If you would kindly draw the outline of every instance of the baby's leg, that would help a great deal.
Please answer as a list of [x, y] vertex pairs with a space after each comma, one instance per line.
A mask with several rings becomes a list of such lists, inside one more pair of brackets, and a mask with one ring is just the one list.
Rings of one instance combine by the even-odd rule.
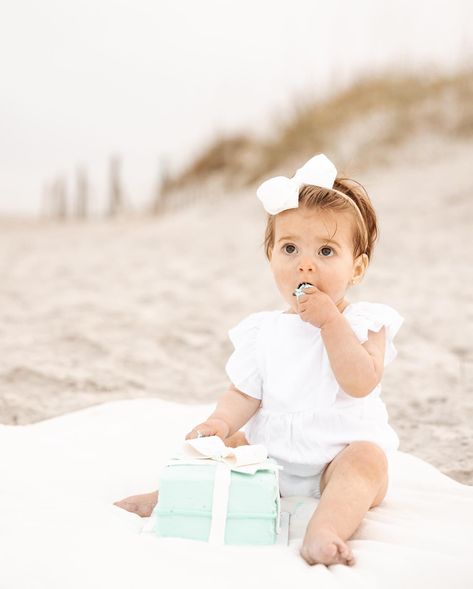
[[[149, 517], [158, 501], [159, 491], [149, 493], [140, 495], [131, 496], [114, 503], [117, 506], [133, 513], [135, 513], [142, 517]], [[236, 447], [249, 444], [243, 431], [239, 431], [225, 439], [225, 444], [230, 447]]]
[[356, 530], [369, 509], [380, 504], [386, 494], [388, 481], [387, 474], [387, 459], [380, 447], [370, 442], [358, 441], [350, 444], [336, 456], [324, 471], [321, 481], [321, 499], [308, 525], [300, 554], [310, 564], [342, 564], [353, 565], [355, 560], [351, 550], [345, 542]]
[[130, 512], [135, 513], [141, 517], [149, 517], [158, 501], [159, 491], [155, 491], [146, 494], [131, 496], [116, 502], [113, 504]]

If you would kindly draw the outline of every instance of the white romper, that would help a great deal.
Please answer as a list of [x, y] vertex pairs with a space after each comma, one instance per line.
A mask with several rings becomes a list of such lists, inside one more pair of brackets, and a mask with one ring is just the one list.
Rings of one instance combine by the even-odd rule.
[[[384, 450], [389, 461], [390, 454], [399, 448], [399, 438], [388, 422], [388, 414], [384, 403], [380, 398], [381, 384], [363, 398], [352, 397], [343, 391], [336, 380], [318, 327], [302, 320], [298, 315], [276, 310], [250, 314], [228, 332], [235, 349], [225, 367], [229, 379], [240, 391], [262, 401], [261, 406], [244, 428], [249, 444], [265, 444], [269, 455], [285, 468], [280, 473], [280, 496], [301, 495], [320, 497], [320, 478], [324, 467], [347, 445], [356, 439], [374, 442]], [[393, 340], [403, 321], [398, 312], [388, 305], [364, 302], [348, 304], [343, 313], [361, 343], [368, 340], [368, 330], [377, 332], [386, 325], [385, 367], [396, 357]]]

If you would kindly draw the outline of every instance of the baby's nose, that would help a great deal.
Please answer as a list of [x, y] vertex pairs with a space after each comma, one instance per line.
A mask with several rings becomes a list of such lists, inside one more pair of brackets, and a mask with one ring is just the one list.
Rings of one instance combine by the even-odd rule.
[[316, 268], [314, 259], [312, 258], [306, 257], [308, 258], [301, 259], [299, 265], [299, 270], [304, 272], [309, 271], [315, 271], [315, 267]]

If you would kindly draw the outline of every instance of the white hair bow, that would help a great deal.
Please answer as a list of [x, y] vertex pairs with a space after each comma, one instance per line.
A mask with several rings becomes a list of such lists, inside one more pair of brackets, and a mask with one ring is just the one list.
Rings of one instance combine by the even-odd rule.
[[284, 176], [279, 176], [268, 179], [259, 186], [256, 192], [257, 196], [268, 213], [275, 215], [287, 209], [297, 208], [299, 203], [299, 190], [302, 185], [307, 184], [332, 189], [337, 175], [337, 171], [333, 163], [323, 154], [314, 156], [298, 169], [292, 178], [288, 178]]

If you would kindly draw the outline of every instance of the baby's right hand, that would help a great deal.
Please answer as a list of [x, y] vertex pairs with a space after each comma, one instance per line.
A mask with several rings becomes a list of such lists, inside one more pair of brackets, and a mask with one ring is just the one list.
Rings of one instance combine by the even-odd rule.
[[223, 440], [228, 437], [230, 430], [229, 425], [224, 421], [220, 419], [208, 419], [208, 420], [198, 425], [194, 428], [186, 435], [185, 439], [193, 439], [198, 437], [198, 432], [204, 436], [212, 436], [217, 435]]

